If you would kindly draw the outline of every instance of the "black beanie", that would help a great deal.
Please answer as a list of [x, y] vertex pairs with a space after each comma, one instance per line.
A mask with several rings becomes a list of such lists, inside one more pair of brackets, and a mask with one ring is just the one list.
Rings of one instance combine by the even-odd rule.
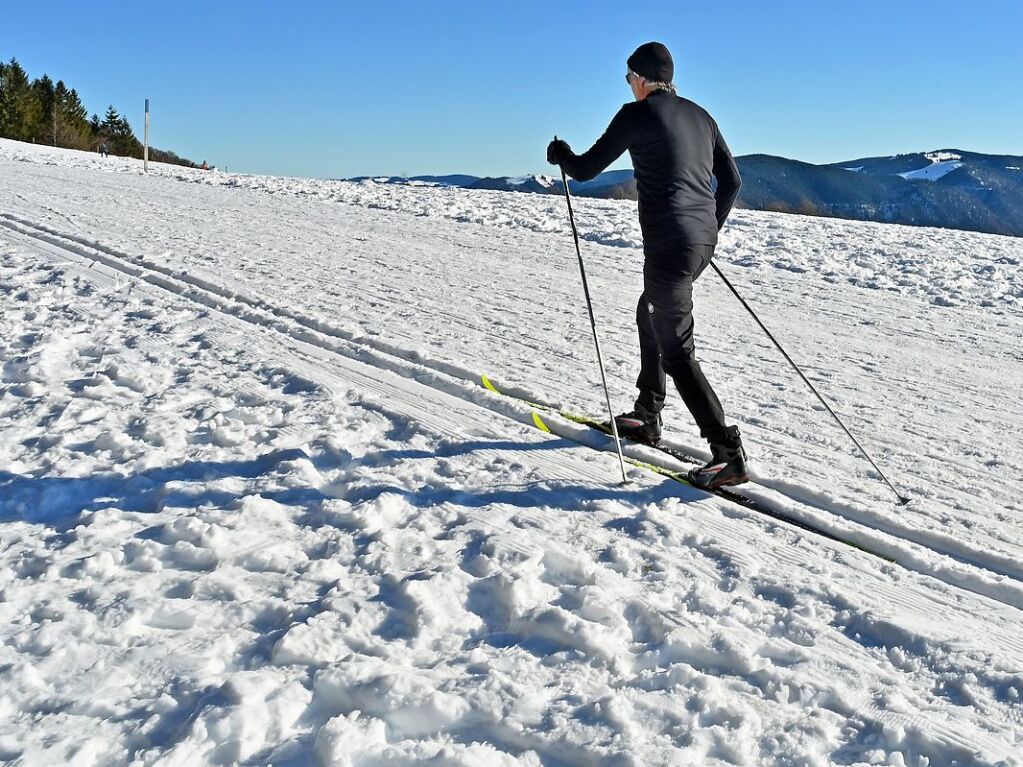
[[674, 71], [674, 66], [672, 58], [667, 48], [659, 42], [649, 42], [642, 45], [628, 58], [627, 63], [630, 70], [649, 81], [670, 83], [673, 79]]

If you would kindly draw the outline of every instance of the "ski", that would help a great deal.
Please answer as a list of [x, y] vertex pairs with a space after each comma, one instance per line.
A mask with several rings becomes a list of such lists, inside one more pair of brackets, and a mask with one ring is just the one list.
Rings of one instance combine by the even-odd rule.
[[[620, 437], [624, 442], [650, 448], [660, 452], [683, 463], [694, 464], [699, 466], [705, 462], [697, 457], [673, 446], [662, 442], [655, 443], [647, 442], [626, 437]], [[582, 423], [610, 435], [612, 431], [610, 423], [606, 421], [598, 421], [591, 419], [578, 417], [571, 420]]]
[[[687, 486], [718, 497], [756, 513], [796, 528], [848, 546], [888, 561], [893, 561], [890, 557], [785, 513], [769, 505], [735, 490], [727, 488], [708, 489], [696, 485], [688, 479], [685, 473], [627, 456], [624, 461], [635, 467], [653, 472]], [[572, 441], [589, 448], [593, 446], [569, 434], [554, 431], [541, 413], [559, 417], [569, 422], [589, 427], [607, 436], [611, 436], [610, 426], [607, 422], [562, 410], [552, 404], [535, 401], [528, 397], [499, 389], [485, 374], [479, 379], [483, 387], [496, 394], [520, 401], [533, 409], [532, 418], [534, 425], [540, 430]], [[622, 438], [623, 443], [655, 449], [683, 463], [700, 464], [701, 460], [669, 445], [654, 445]]]
[[[555, 414], [569, 421], [590, 427], [611, 436], [612, 430], [609, 422], [600, 420], [563, 410], [551, 404], [530, 399], [498, 388], [486, 375], [482, 375], [479, 380], [485, 388], [494, 393], [520, 401], [535, 409]], [[653, 449], [683, 463], [692, 464], [699, 466], [703, 464], [705, 460], [672, 445], [661, 442], [655, 444], [632, 439], [622, 436], [622, 442], [628, 444], [633, 444]]]

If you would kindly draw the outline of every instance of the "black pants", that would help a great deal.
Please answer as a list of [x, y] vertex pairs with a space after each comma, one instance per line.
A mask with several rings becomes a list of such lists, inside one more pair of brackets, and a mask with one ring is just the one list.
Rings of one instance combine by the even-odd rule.
[[720, 441], [726, 427], [722, 406], [702, 371], [695, 355], [692, 285], [709, 263], [715, 248], [709, 245], [682, 245], [672, 248], [646, 252], [644, 266], [644, 291], [639, 299], [636, 316], [641, 350], [641, 371], [636, 384], [640, 392], [635, 405], [651, 412], [659, 412], [663, 407], [666, 394], [666, 375], [671, 377], [700, 430], [701, 436], [713, 442]]

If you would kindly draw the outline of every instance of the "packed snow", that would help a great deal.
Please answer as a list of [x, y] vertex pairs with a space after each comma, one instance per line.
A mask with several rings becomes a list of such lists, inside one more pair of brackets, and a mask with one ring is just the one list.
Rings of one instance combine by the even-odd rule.
[[[206, 172], [163, 166], [0, 140], [0, 761], [16, 765], [592, 765], [1023, 765], [1023, 412], [1023, 282], [1020, 239], [737, 210], [718, 248], [718, 262], [912, 503], [901, 507], [713, 274], [696, 283], [700, 357], [755, 461], [749, 494], [854, 546], [776, 522], [633, 465], [627, 486], [616, 483], [617, 461], [600, 435], [563, 422], [549, 435], [534, 428], [530, 406], [480, 387], [480, 375], [534, 398], [597, 416], [604, 407], [563, 199], [553, 196]], [[642, 263], [635, 202], [583, 199], [575, 201], [614, 405], [629, 408], [638, 364], [633, 319]], [[667, 439], [695, 453], [703, 448], [677, 395], [666, 409]], [[650, 449], [631, 447], [632, 457], [681, 469]]]

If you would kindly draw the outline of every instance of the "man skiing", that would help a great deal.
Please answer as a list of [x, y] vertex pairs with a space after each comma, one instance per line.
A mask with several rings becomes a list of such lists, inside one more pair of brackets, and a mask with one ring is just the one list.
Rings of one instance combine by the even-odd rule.
[[[747, 460], [738, 427], [726, 425], [722, 407], [695, 357], [692, 285], [712, 259], [718, 233], [734, 204], [741, 182], [738, 170], [713, 118], [697, 104], [676, 95], [673, 81], [674, 63], [666, 46], [652, 41], [641, 46], [628, 58], [626, 79], [636, 100], [621, 107], [605, 132], [587, 152], [577, 156], [566, 142], [556, 139], [548, 145], [547, 161], [562, 167], [569, 176], [580, 181], [592, 179], [628, 150], [632, 159], [639, 196], [639, 216], [644, 246], [643, 290], [637, 309], [641, 364], [634, 411], [615, 417], [620, 435], [655, 444], [661, 437], [661, 414], [666, 393], [666, 375], [671, 377], [712, 452], [712, 460], [704, 467], [690, 471], [689, 479], [698, 486], [711, 488], [748, 482]], [[717, 181], [716, 191], [712, 191], [712, 175]]]

